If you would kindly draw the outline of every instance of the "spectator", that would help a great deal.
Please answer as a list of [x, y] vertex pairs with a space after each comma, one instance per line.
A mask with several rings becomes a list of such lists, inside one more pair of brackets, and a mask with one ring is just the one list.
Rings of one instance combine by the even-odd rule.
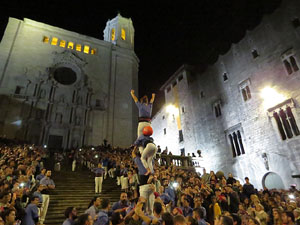
[[92, 171], [95, 173], [95, 193], [97, 194], [102, 192], [102, 188], [103, 176], [105, 172], [106, 171], [102, 168], [102, 164], [100, 163], [98, 163], [98, 167], [93, 169]]
[[42, 193], [43, 201], [41, 209], [40, 223], [43, 224], [44, 220], [45, 220], [49, 204], [50, 199], [50, 195], [49, 195], [51, 190], [55, 189], [55, 185], [54, 181], [50, 178], [52, 173], [51, 170], [48, 170], [46, 173], [45, 177], [41, 179], [40, 184], [44, 185], [46, 187], [40, 192]]
[[2, 216], [1, 216], [3, 219], [5, 223], [5, 225], [15, 225], [16, 223], [16, 219], [15, 221], [16, 216], [16, 212], [15, 210], [11, 208], [9, 210], [8, 208], [6, 209], [2, 212]]
[[121, 214], [124, 218], [126, 214], [126, 208], [129, 207], [129, 203], [127, 197], [127, 193], [123, 192], [124, 193], [121, 193], [120, 197], [120, 201], [116, 202], [112, 207], [112, 209], [116, 214], [117, 212], [121, 213]]
[[92, 218], [89, 214], [84, 214], [80, 216], [79, 216], [77, 220], [75, 221], [74, 225], [93, 225], [94, 222]]
[[[25, 219], [25, 225], [34, 225], [38, 223], [39, 217], [38, 211], [38, 207], [37, 207], [39, 203], [39, 197], [35, 196], [32, 196], [30, 200], [30, 204], [26, 207], [25, 212], [26, 212]], [[65, 223], [64, 225], [66, 225]]]
[[249, 199], [252, 193], [253, 195], [255, 192], [254, 186], [249, 182], [249, 178], [247, 177], [245, 177], [245, 182], [246, 182], [243, 186], [243, 194], [245, 194]]
[[109, 225], [109, 222], [108, 213], [110, 209], [110, 201], [107, 199], [102, 199], [100, 206], [101, 210], [99, 212], [97, 216], [98, 216], [97, 219], [94, 224], [97, 225]]
[[200, 225], [206, 225], [206, 223], [204, 219], [204, 215], [202, 209], [198, 208], [195, 208], [193, 211], [193, 218], [197, 220], [197, 224]]
[[96, 214], [97, 216], [99, 209], [97, 208], [101, 205], [101, 201], [100, 197], [94, 197], [90, 203], [88, 208], [85, 212], [85, 213], [90, 215], [94, 221], [95, 219], [96, 221]]

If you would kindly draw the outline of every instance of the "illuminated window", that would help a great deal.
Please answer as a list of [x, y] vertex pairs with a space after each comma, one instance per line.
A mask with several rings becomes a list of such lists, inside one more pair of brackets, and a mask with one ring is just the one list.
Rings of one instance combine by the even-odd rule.
[[90, 47], [86, 45], [84, 47], [84, 53], [89, 54], [89, 51]]
[[81, 51], [81, 47], [82, 48], [80, 44], [76, 44], [76, 51]]
[[49, 43], [49, 37], [44, 36], [43, 41], [45, 43]]
[[61, 40], [59, 46], [65, 48], [66, 46], [66, 41], [65, 40]]
[[111, 33], [111, 40], [114, 41], [115, 39], [115, 30], [116, 29], [112, 28]]
[[51, 45], [57, 45], [58, 42], [58, 38], [54, 37], [53, 36], [51, 43]]
[[91, 49], [91, 54], [93, 54], [91, 55], [96, 54], [96, 49]]
[[124, 40], [126, 39], [126, 36], [125, 29], [122, 28], [121, 31], [121, 39]]
[[68, 49], [73, 49], [74, 47], [74, 43], [73, 42], [69, 42], [68, 45]]

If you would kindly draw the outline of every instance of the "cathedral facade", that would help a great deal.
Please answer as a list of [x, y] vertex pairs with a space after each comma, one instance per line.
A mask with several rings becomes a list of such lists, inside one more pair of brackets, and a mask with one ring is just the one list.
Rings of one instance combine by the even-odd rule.
[[[232, 45], [229, 51], [223, 55], [220, 55], [217, 61], [203, 72], [197, 72], [193, 66], [183, 65], [169, 78], [161, 88], [165, 95], [166, 105], [154, 116], [152, 124], [154, 132], [153, 136], [156, 144], [161, 146], [162, 150], [166, 148], [174, 154], [195, 154], [200, 165], [207, 170], [223, 171], [226, 175], [230, 172], [243, 183], [246, 176], [250, 178], [250, 182], [259, 188], [264, 187], [288, 188], [292, 184], [299, 184], [300, 167], [300, 60], [300, 5], [298, 0], [287, 0], [282, 2], [280, 7], [270, 15], [265, 16], [260, 24], [255, 29], [246, 32], [245, 37], [237, 43]], [[201, 150], [201, 157], [197, 154], [197, 150]]]
[[129, 146], [135, 138], [136, 133], [137, 115], [136, 107], [130, 96], [130, 89], [138, 90], [138, 69], [139, 61], [134, 51], [134, 29], [131, 19], [124, 18], [120, 15], [107, 22], [104, 32], [104, 40], [98, 39], [62, 29], [28, 19], [21, 20], [10, 18], [0, 45], [0, 135], [28, 141], [32, 143], [47, 145], [51, 148], [75, 148], [85, 145], [100, 145], [105, 138], [111, 145], [123, 147]]

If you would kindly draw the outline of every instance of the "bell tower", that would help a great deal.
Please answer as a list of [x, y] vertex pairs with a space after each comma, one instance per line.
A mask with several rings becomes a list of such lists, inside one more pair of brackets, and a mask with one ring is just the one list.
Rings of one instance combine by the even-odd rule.
[[112, 43], [115, 45], [120, 47], [134, 50], [134, 29], [131, 18], [127, 19], [129, 18], [122, 17], [120, 13], [118, 13], [118, 15], [114, 18], [112, 20], [108, 20], [106, 24], [106, 26], [104, 30], [104, 41], [107, 41]]

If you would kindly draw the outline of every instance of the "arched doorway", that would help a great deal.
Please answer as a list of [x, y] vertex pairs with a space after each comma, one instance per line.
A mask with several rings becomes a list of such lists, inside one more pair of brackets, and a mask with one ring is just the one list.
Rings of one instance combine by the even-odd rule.
[[284, 189], [285, 187], [283, 182], [280, 176], [276, 173], [272, 172], [268, 172], [263, 176], [262, 183], [263, 187], [265, 187], [269, 189], [275, 189], [273, 188], [280, 189]]

